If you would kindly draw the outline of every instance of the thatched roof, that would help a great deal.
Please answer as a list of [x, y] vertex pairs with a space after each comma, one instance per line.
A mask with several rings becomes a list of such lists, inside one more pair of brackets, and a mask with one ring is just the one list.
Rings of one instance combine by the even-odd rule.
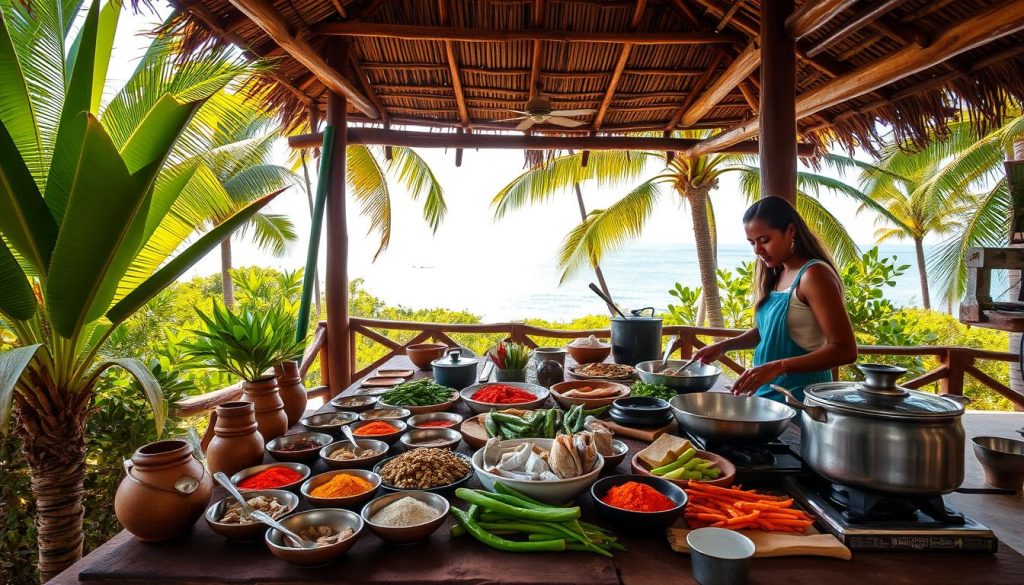
[[[756, 49], [760, 4], [757, 0], [325, 0], [171, 0], [180, 10], [172, 24], [189, 48], [228, 41], [248, 49], [252, 55], [277, 59], [276, 72], [258, 83], [272, 86], [265, 99], [282, 113], [290, 132], [306, 131], [311, 110], [322, 117], [328, 91], [322, 66], [309, 67], [297, 58], [296, 45], [324, 56], [332, 39], [351, 38], [348, 64], [330, 64], [371, 106], [360, 108], [350, 100], [350, 122], [440, 127], [476, 131], [512, 130], [517, 122], [505, 122], [537, 92], [550, 95], [554, 109], [594, 109], [598, 112], [580, 117], [587, 125], [572, 129], [546, 125], [533, 128], [535, 133], [622, 133], [679, 128], [733, 128], [756, 116], [759, 83]], [[920, 141], [959, 105], [971, 107], [981, 124], [999, 122], [1008, 100], [1021, 101], [1024, 91], [1024, 0], [795, 0], [804, 22], [791, 22], [797, 40], [797, 104], [814, 112], [797, 118], [804, 140], [850, 146], [874, 141], [877, 121], [891, 126], [899, 138]], [[888, 67], [878, 88], [855, 87], [859, 73]], [[982, 25], [985, 37], [950, 51], [949, 44]], [[283, 25], [268, 35], [266, 17]], [[988, 30], [997, 16], [999, 30]]]

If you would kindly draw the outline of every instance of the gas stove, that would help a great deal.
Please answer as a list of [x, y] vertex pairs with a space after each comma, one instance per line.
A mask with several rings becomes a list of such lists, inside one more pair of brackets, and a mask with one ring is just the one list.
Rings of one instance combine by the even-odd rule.
[[802, 507], [817, 518], [818, 524], [830, 532], [852, 550], [873, 551], [902, 551], [997, 552], [998, 541], [992, 531], [985, 526], [949, 508], [940, 496], [932, 498], [915, 498], [887, 495], [830, 483], [814, 474], [800, 474], [783, 479], [783, 486]]
[[806, 471], [801, 459], [793, 453], [789, 445], [781, 441], [752, 445], [727, 445], [711, 443], [699, 437], [687, 434], [688, 438], [694, 446], [701, 450], [712, 452], [726, 458], [733, 463], [737, 471], [737, 483], [755, 486], [778, 486], [784, 477]]

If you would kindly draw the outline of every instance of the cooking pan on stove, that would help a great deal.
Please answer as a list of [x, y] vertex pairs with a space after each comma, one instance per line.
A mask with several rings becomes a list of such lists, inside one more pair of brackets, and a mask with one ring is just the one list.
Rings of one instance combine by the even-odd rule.
[[764, 398], [752, 396], [745, 397], [719, 392], [703, 392], [677, 395], [669, 401], [674, 415], [682, 429], [710, 443], [723, 445], [768, 443], [779, 437], [796, 414], [796, 410], [784, 404]]

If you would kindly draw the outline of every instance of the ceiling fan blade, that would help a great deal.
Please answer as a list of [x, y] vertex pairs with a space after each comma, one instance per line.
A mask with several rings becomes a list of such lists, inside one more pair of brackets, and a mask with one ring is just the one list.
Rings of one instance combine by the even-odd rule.
[[518, 125], [515, 129], [519, 131], [524, 131], [530, 129], [534, 125], [534, 121], [530, 118], [526, 118], [525, 120]]
[[577, 109], [573, 110], [558, 110], [550, 112], [550, 115], [555, 116], [575, 116], [586, 115], [591, 114], [596, 112], [596, 109]]
[[523, 111], [511, 109], [506, 109], [506, 111], [508, 111], [520, 114], [527, 116], [531, 114], [527, 111]]
[[587, 124], [587, 122], [579, 120], [575, 120], [556, 116], [550, 116], [546, 121], [546, 122], [560, 126], [567, 127], [576, 127], [581, 126]]
[[503, 122], [507, 122], [524, 120], [529, 118], [529, 116], [518, 116], [518, 117], [496, 120], [493, 121], [499, 123]]

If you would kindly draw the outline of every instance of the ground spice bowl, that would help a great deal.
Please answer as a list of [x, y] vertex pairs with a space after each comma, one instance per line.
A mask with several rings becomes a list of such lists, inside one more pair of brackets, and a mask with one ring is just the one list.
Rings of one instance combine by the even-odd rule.
[[[223, 516], [228, 506], [236, 501], [234, 497], [229, 496], [210, 505], [205, 512], [204, 517], [211, 530], [231, 540], [243, 542], [249, 542], [261, 539], [267, 529], [267, 525], [257, 522], [246, 524], [223, 523], [218, 520]], [[286, 508], [284, 515], [292, 513], [300, 502], [299, 497], [292, 493], [284, 490], [267, 490], [247, 491], [244, 496], [247, 501], [258, 496], [273, 497]]]
[[232, 484], [236, 486], [238, 490], [244, 494], [258, 490], [244, 488], [239, 485], [240, 482], [249, 477], [271, 468], [276, 467], [282, 467], [290, 469], [299, 473], [302, 477], [291, 483], [273, 488], [279, 490], [286, 490], [294, 493], [298, 493], [299, 488], [304, 481], [310, 477], [311, 471], [309, 467], [301, 463], [291, 462], [278, 462], [276, 463], [262, 464], [244, 469], [233, 475], [230, 479]]
[[[320, 450], [335, 439], [330, 434], [315, 432], [300, 432], [282, 436], [266, 443], [266, 450], [278, 461], [308, 462], [316, 459]], [[317, 443], [315, 447], [299, 450], [283, 450], [285, 446], [301, 439], [309, 439]]]
[[373, 439], [356, 439], [356, 444], [362, 449], [371, 449], [377, 453], [367, 457], [345, 460], [338, 460], [332, 459], [328, 456], [340, 447], [351, 446], [347, 439], [332, 443], [320, 450], [320, 456], [329, 468], [336, 469], [350, 469], [357, 468], [368, 469], [386, 457], [390, 447], [387, 443]]
[[426, 448], [436, 448], [455, 449], [462, 440], [462, 435], [459, 431], [448, 428], [428, 428], [424, 429], [415, 429], [402, 435], [400, 440], [402, 444], [407, 450], [411, 449]]
[[357, 395], [350, 395], [348, 396], [337, 396], [330, 401], [330, 405], [343, 410], [354, 412], [359, 412], [376, 407], [379, 398], [375, 396]]
[[380, 420], [403, 420], [411, 416], [412, 412], [408, 409], [397, 406], [382, 406], [378, 401], [378, 407], [363, 411], [358, 415], [359, 421]]
[[[462, 453], [451, 452], [465, 462], [470, 468], [466, 475], [449, 484], [428, 488], [422, 488], [417, 491], [421, 491], [441, 494], [454, 492], [455, 489], [470, 480], [475, 474], [471, 459]], [[381, 486], [385, 491], [396, 492], [401, 492], [408, 489], [389, 484], [382, 476], [382, 481]], [[395, 455], [381, 461], [373, 467], [373, 471], [378, 474], [381, 474], [381, 469], [399, 455]]]
[[281, 519], [280, 523], [293, 532], [297, 533], [312, 526], [327, 526], [337, 532], [349, 527], [355, 532], [350, 537], [331, 545], [308, 549], [289, 546], [290, 542], [276, 529], [270, 528], [266, 533], [264, 540], [273, 555], [292, 564], [309, 568], [326, 566], [341, 556], [351, 548], [362, 534], [364, 524], [360, 516], [352, 511], [334, 508], [323, 508], [296, 513]]
[[[459, 424], [464, 420], [460, 414], [451, 412], [430, 412], [426, 413], [416, 414], [407, 419], [407, 423], [411, 428], [416, 429], [446, 428], [456, 430]], [[446, 421], [452, 423], [446, 427], [432, 426], [420, 426], [423, 422], [437, 422], [439, 421]]]
[[[338, 411], [316, 414], [300, 419], [300, 423], [307, 431], [324, 433], [336, 438], [341, 437], [341, 427], [357, 420], [359, 416], [354, 412], [342, 410]], [[336, 419], [340, 419], [342, 422], [331, 424], [327, 424]]]
[[[602, 520], [625, 532], [648, 533], [665, 529], [672, 525], [682, 514], [688, 499], [683, 489], [667, 480], [651, 476], [616, 475], [600, 479], [591, 486], [590, 493], [593, 499], [596, 512]], [[602, 499], [612, 487], [624, 484], [631, 481], [647, 485], [672, 500], [675, 506], [668, 510], [657, 512], [642, 512], [623, 509], [604, 503]]]
[[[448, 514], [450, 507], [448, 500], [443, 496], [425, 491], [406, 491], [385, 495], [375, 499], [364, 506], [360, 514], [362, 519], [371, 532], [386, 542], [397, 544], [409, 544], [425, 539], [443, 525]], [[389, 527], [374, 523], [371, 518], [382, 509], [388, 505], [405, 497], [411, 497], [428, 505], [440, 513], [435, 519], [422, 524], [402, 527]]]
[[[363, 505], [374, 497], [381, 483], [381, 479], [379, 475], [371, 471], [359, 469], [342, 469], [329, 471], [312, 477], [304, 482], [300, 488], [300, 494], [316, 507], [339, 508], [347, 508]], [[311, 494], [314, 489], [326, 483], [338, 475], [350, 475], [367, 481], [372, 485], [371, 489], [358, 494], [340, 497], [318, 497]]]
[[[388, 419], [382, 420], [371, 420], [359, 421], [351, 423], [350, 427], [356, 439], [371, 439], [381, 441], [389, 445], [395, 443], [407, 429], [407, 425], [404, 421]], [[394, 432], [382, 435], [359, 435], [357, 431], [361, 427], [379, 422], [383, 422], [397, 428]]]

